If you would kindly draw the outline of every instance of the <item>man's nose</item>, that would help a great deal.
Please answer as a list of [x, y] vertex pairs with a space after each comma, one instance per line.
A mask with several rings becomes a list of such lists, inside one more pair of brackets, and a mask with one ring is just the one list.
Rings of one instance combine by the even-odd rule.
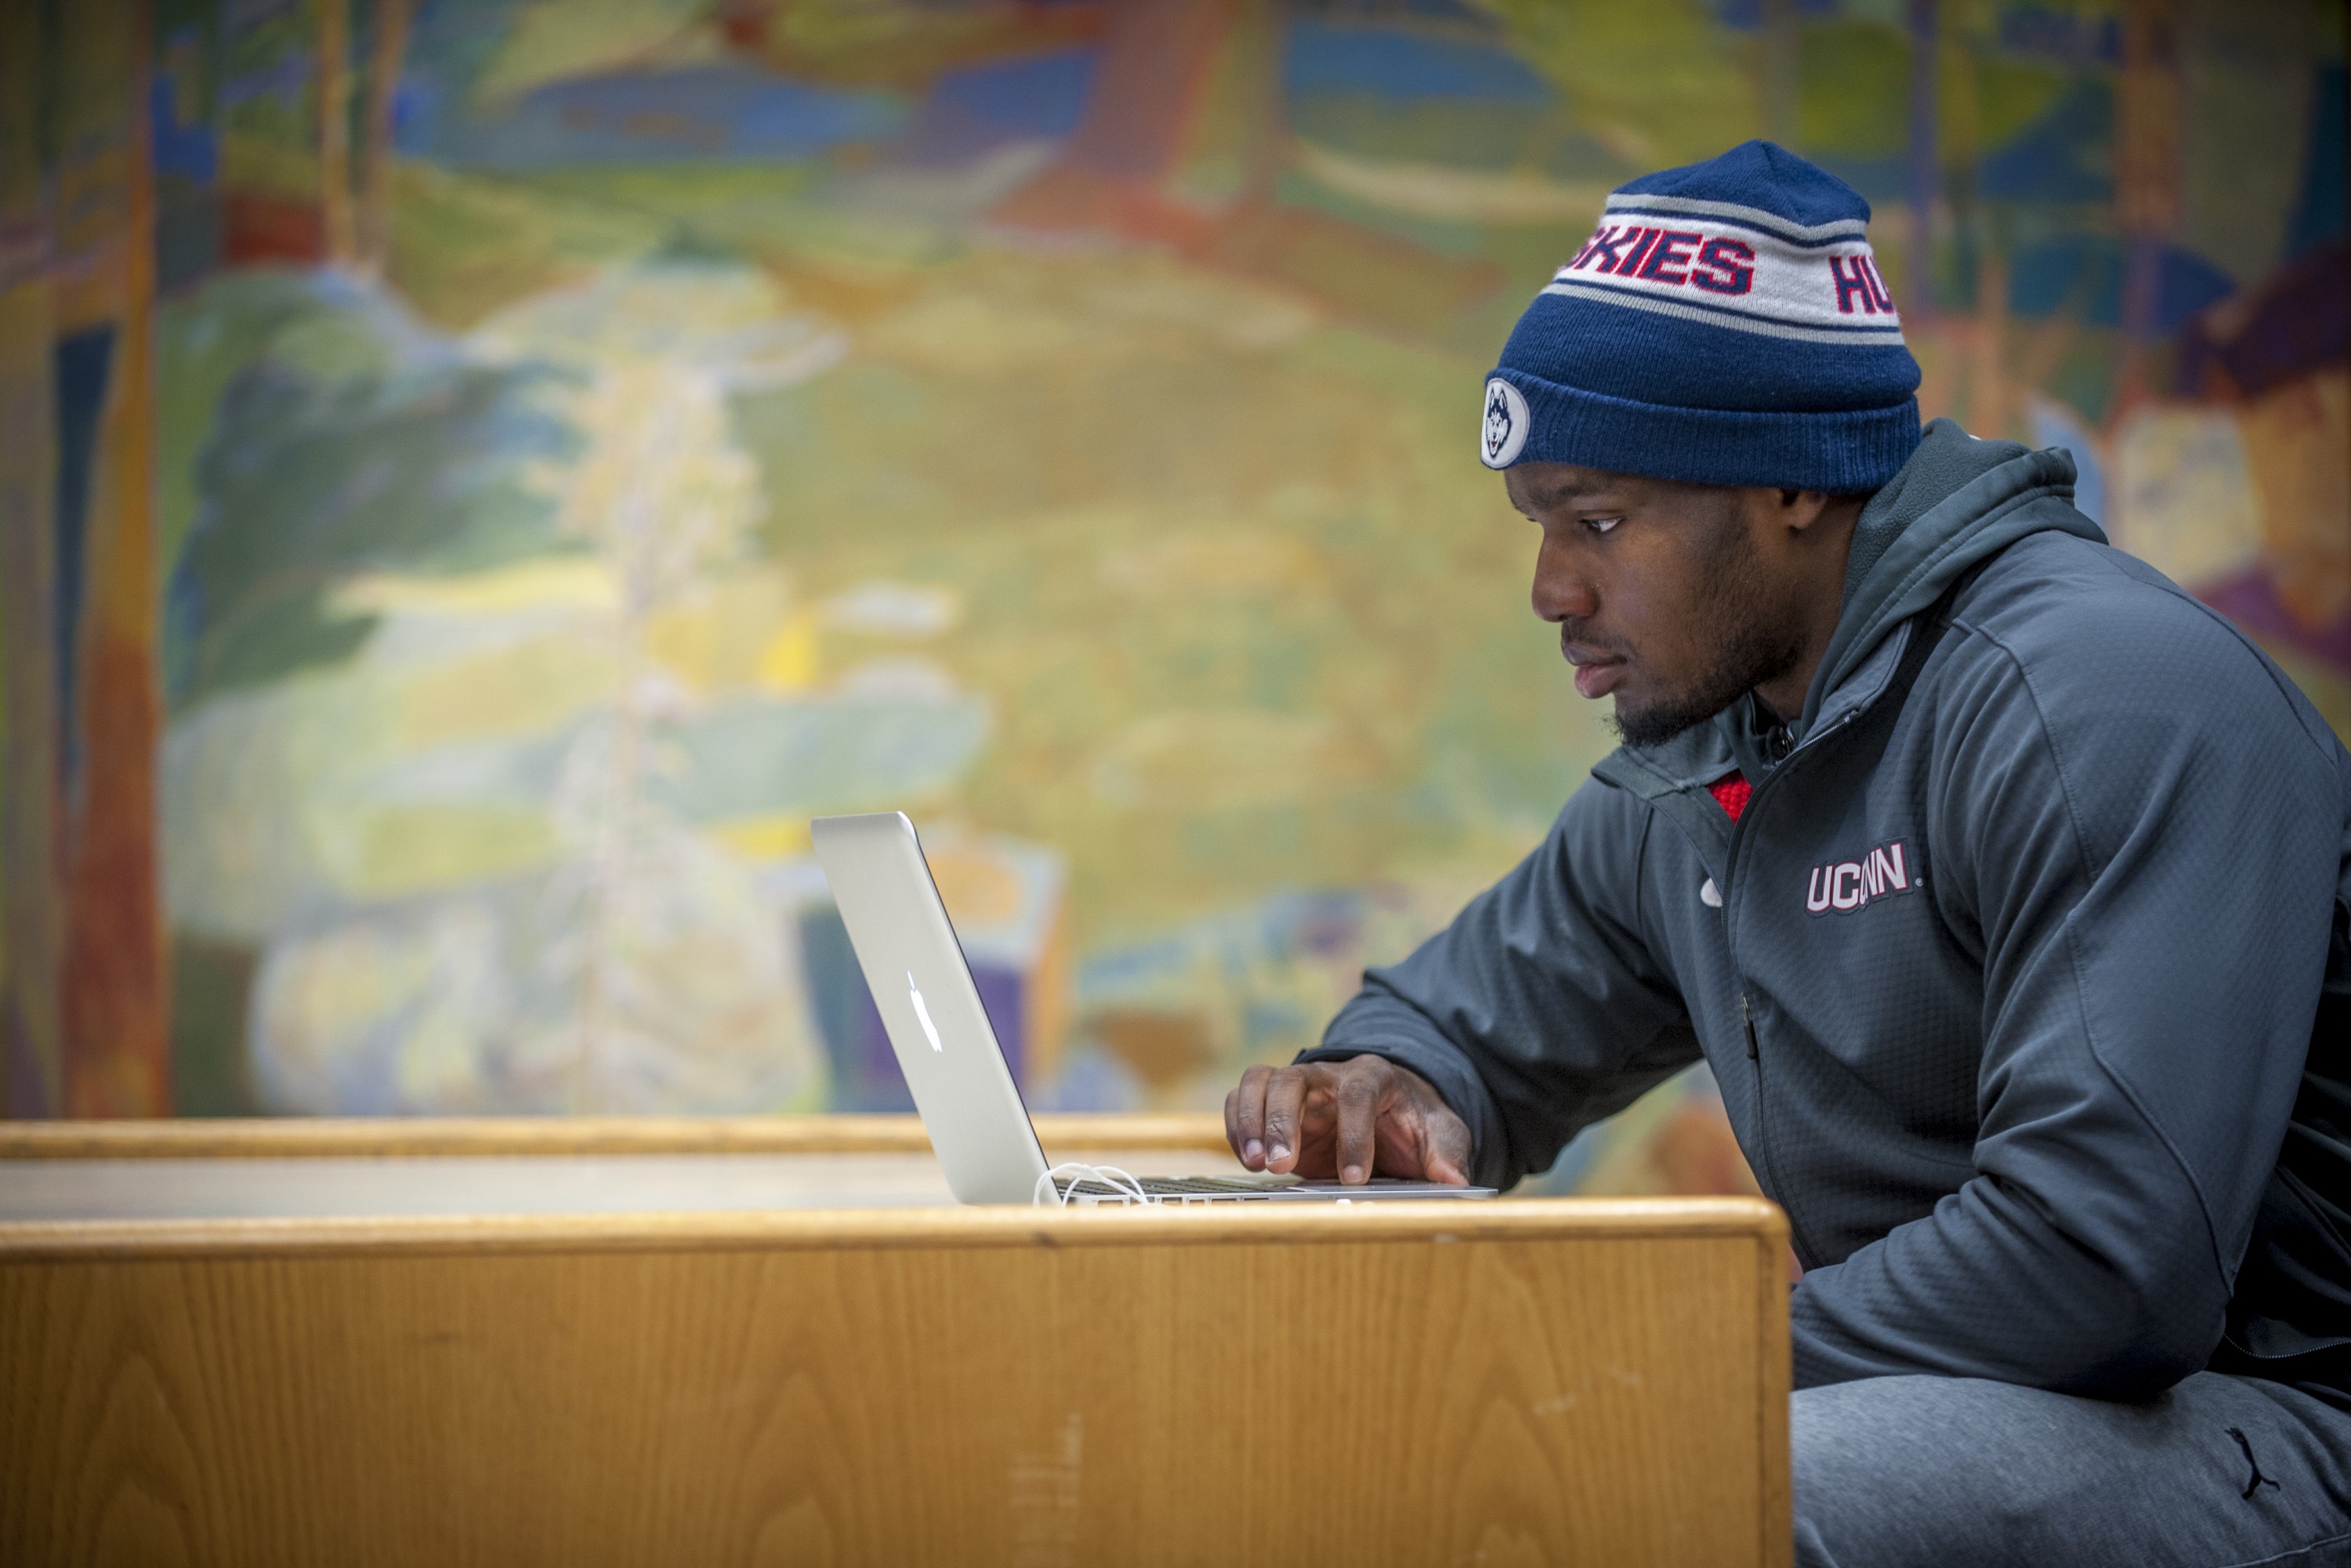
[[1597, 611], [1597, 598], [1588, 574], [1578, 569], [1566, 550], [1547, 540], [1539, 552], [1532, 585], [1531, 601], [1534, 612], [1543, 622], [1555, 622], [1592, 616]]

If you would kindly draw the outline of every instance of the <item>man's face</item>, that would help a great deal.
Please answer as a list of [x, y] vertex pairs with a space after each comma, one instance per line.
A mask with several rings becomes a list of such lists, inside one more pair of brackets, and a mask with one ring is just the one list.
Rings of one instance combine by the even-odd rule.
[[1630, 745], [1656, 745], [1714, 716], [1748, 691], [1792, 670], [1802, 651], [1802, 612], [1792, 602], [1795, 587], [1761, 545], [1771, 492], [1669, 483], [1557, 464], [1530, 462], [1507, 470], [1506, 481], [1513, 504], [1543, 529], [1531, 592], [1536, 613], [1561, 627], [1562, 650], [1575, 670], [1576, 689], [1588, 699], [1613, 694], [1616, 727]]

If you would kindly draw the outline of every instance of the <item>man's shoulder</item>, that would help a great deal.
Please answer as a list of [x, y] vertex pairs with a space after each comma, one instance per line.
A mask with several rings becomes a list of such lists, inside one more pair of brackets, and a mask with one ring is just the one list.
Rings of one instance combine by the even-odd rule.
[[1967, 635], [1953, 651], [1954, 672], [2016, 682], [2053, 722], [2158, 716], [2171, 726], [2225, 725], [2240, 733], [2297, 732], [2331, 751], [2334, 737], [2300, 694], [2246, 633], [2148, 565], [2118, 549], [2070, 534], [2053, 531], [2026, 537], [1992, 559], [1954, 608], [1954, 624]]
[[2050, 656], [2072, 653], [2088, 656], [2119, 640], [2133, 653], [2184, 644], [2209, 657], [2232, 648], [2256, 664], [2260, 657], [2237, 629], [2158, 571], [2120, 549], [2068, 533], [2051, 530], [2024, 537], [1991, 559], [1955, 609], [1955, 621], [2010, 646], [2013, 653]]

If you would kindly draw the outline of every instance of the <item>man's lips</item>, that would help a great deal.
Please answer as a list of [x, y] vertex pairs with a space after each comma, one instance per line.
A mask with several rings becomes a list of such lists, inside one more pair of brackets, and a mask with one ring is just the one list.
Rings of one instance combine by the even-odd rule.
[[1626, 663], [1624, 657], [1584, 645], [1562, 642], [1562, 652], [1568, 662], [1575, 668], [1574, 682], [1579, 694], [1588, 699], [1602, 697], [1614, 688], [1623, 677]]

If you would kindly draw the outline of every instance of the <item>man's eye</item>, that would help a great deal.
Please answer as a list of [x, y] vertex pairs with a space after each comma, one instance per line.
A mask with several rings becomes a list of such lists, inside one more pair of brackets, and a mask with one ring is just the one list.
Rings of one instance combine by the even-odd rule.
[[1624, 520], [1616, 516], [1608, 517], [1593, 517], [1584, 519], [1585, 526], [1595, 534], [1604, 535], [1617, 527]]

